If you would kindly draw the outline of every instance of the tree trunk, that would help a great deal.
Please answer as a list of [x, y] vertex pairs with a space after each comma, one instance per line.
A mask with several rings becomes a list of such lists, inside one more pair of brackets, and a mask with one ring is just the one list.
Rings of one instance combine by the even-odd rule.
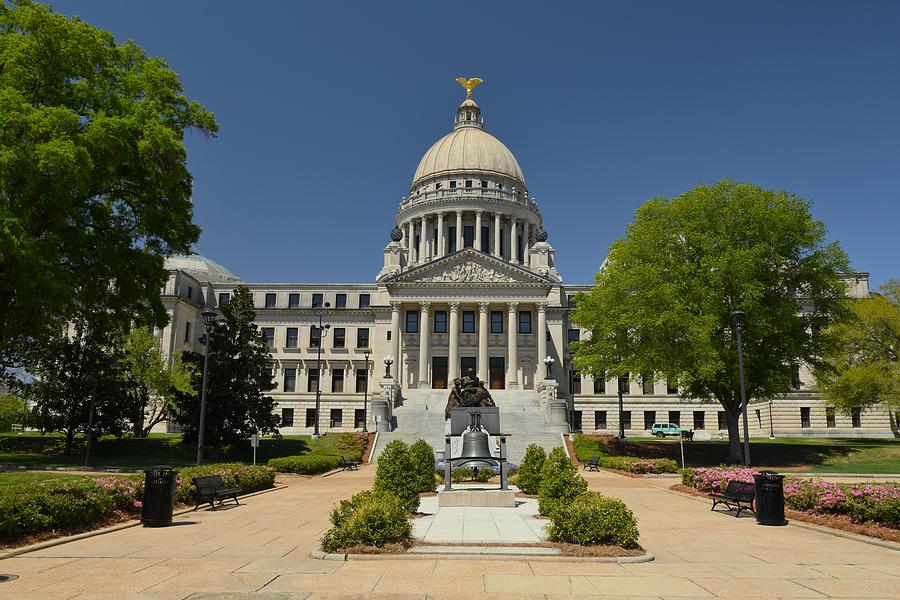
[[64, 454], [68, 455], [72, 454], [73, 444], [76, 431], [71, 429], [66, 431], [66, 441], [64, 450]]
[[743, 448], [741, 444], [739, 422], [741, 412], [739, 408], [723, 405], [725, 410], [729, 442], [729, 449], [727, 463], [730, 465], [744, 465], [744, 457]]

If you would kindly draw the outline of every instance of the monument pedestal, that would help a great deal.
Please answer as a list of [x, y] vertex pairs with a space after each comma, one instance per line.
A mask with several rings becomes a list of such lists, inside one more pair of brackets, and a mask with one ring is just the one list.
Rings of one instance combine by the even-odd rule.
[[399, 386], [395, 379], [385, 377], [380, 381], [381, 395], [372, 399], [372, 418], [376, 424], [376, 431], [383, 432], [388, 432], [392, 431], [392, 410], [395, 396], [399, 390]]
[[442, 490], [438, 492], [438, 507], [478, 507], [501, 508], [516, 508], [515, 492], [511, 490], [472, 488], [461, 488], [450, 490]]

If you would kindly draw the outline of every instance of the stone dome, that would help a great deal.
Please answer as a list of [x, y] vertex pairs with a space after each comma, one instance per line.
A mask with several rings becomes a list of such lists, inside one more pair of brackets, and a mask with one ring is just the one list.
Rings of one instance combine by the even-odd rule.
[[242, 280], [227, 268], [212, 260], [205, 257], [198, 253], [193, 253], [189, 255], [176, 254], [170, 257], [164, 262], [164, 267], [169, 270], [179, 270], [190, 274], [196, 277], [202, 282], [238, 282]]
[[420, 181], [428, 178], [462, 172], [477, 172], [505, 176], [524, 183], [524, 175], [514, 155], [502, 142], [482, 129], [474, 127], [460, 127], [441, 138], [424, 154], [415, 173], [412, 186], [415, 187]]

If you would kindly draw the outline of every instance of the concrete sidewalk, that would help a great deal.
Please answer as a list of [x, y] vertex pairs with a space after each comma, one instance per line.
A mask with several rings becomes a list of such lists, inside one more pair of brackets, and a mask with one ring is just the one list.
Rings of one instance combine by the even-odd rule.
[[705, 504], [667, 491], [671, 481], [630, 478], [604, 472], [586, 474], [592, 489], [623, 499], [638, 515], [642, 545], [657, 557], [656, 562], [625, 565], [584, 561], [449, 560], [431, 557], [419, 560], [323, 561], [309, 558], [327, 524], [331, 504], [371, 484], [374, 466], [363, 466], [359, 472], [346, 472], [323, 478], [281, 478], [287, 489], [245, 499], [241, 506], [215, 512], [201, 510], [178, 517], [178, 526], [160, 529], [131, 528], [0, 561], [0, 573], [19, 574], [19, 579], [0, 584], [0, 598], [33, 599], [77, 598], [81, 599], [286, 598], [560, 598], [564, 597], [711, 598], [821, 598], [825, 597], [900, 598], [900, 552], [793, 526], [777, 528], [757, 526], [754, 520], [710, 512]]

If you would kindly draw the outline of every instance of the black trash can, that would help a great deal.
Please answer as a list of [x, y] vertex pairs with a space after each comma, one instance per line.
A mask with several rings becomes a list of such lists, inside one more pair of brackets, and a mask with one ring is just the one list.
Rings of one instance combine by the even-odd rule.
[[779, 526], [788, 524], [784, 516], [784, 493], [783, 484], [784, 476], [772, 471], [765, 470], [754, 474], [756, 519], [758, 524]]
[[158, 466], [145, 471], [145, 479], [142, 503], [141, 521], [145, 527], [158, 527], [172, 525], [177, 479], [177, 472], [170, 467]]

